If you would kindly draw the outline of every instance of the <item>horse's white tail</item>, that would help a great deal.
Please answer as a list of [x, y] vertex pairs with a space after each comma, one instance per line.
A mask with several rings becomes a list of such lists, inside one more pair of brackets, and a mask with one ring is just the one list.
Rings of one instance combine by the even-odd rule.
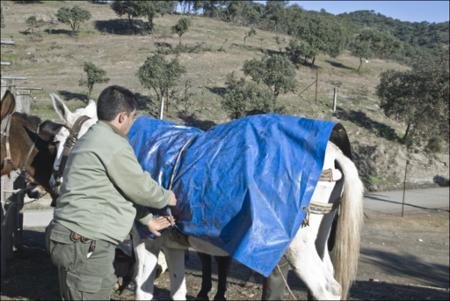
[[356, 278], [358, 262], [360, 250], [360, 238], [363, 221], [363, 193], [364, 187], [358, 175], [358, 172], [353, 162], [340, 151], [337, 151], [336, 158], [342, 169], [344, 174], [344, 189], [340, 207], [335, 244], [333, 252], [335, 267], [335, 277], [343, 289], [341, 297], [343, 300], [347, 299], [348, 292], [352, 283]]

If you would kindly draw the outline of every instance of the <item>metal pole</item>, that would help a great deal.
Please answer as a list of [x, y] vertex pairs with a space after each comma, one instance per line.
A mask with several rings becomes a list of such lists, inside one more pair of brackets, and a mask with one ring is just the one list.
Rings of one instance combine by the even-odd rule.
[[315, 90], [315, 102], [317, 103], [318, 87], [318, 69], [316, 69], [316, 75]]
[[333, 102], [333, 112], [336, 112], [337, 100], [337, 87], [334, 87], [334, 91]]
[[[404, 209], [405, 201], [406, 187], [406, 183], [407, 169], [409, 162], [408, 158], [406, 161], [405, 169], [403, 191], [402, 202], [402, 206], [401, 217], [404, 217]], [[407, 155], [408, 157], [408, 152]]]

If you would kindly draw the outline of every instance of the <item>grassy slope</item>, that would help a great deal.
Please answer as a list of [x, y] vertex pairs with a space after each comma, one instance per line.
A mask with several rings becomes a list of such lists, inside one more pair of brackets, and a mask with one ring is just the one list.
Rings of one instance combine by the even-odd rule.
[[[64, 24], [53, 24], [54, 34], [43, 32], [48, 26], [41, 28], [43, 39], [35, 42], [28, 36], [19, 32], [26, 30], [25, 20], [32, 15], [49, 20], [53, 17], [59, 7], [72, 5], [71, 3], [45, 2], [38, 4], [17, 4], [7, 1], [5, 10], [6, 28], [2, 29], [1, 38], [14, 38], [18, 45], [14, 47], [2, 47], [2, 60], [11, 60], [14, 65], [2, 68], [2, 73], [27, 76], [29, 79], [23, 85], [43, 88], [43, 92], [34, 94], [38, 100], [33, 107], [33, 113], [44, 118], [58, 120], [50, 104], [48, 93], [62, 91], [73, 93], [85, 93], [86, 88], [78, 86], [78, 81], [84, 74], [82, 67], [84, 61], [89, 61], [106, 70], [111, 82], [95, 85], [93, 93], [94, 99], [105, 86], [112, 84], [118, 84], [144, 95], [152, 94], [141, 86], [135, 74], [146, 58], [155, 51], [157, 42], [178, 43], [178, 37], [170, 33], [170, 27], [175, 24], [179, 16], [163, 16], [155, 19], [156, 29], [154, 35], [128, 35], [103, 33], [96, 30], [95, 22], [119, 19], [108, 5], [99, 5], [86, 2], [77, 2], [79, 6], [89, 10], [93, 16], [91, 20], [81, 26], [81, 33], [75, 39], [63, 32], [70, 29]], [[349, 133], [351, 141], [357, 141], [371, 145], [386, 144], [394, 146], [396, 142], [383, 138], [388, 131], [400, 136], [404, 129], [403, 125], [386, 118], [379, 108], [379, 101], [375, 94], [375, 88], [379, 81], [379, 73], [389, 69], [404, 70], [408, 68], [395, 62], [375, 59], [364, 65], [362, 73], [358, 74], [354, 71], [360, 60], [345, 53], [335, 59], [320, 55], [317, 60], [319, 75], [318, 103], [314, 102], [314, 88], [310, 88], [300, 96], [297, 94], [315, 80], [315, 70], [301, 65], [297, 73], [298, 88], [296, 92], [279, 96], [279, 104], [284, 105], [290, 115], [294, 115], [336, 120], [343, 123]], [[179, 84], [180, 88], [184, 86], [184, 81], [188, 79], [192, 82], [192, 105], [190, 111], [198, 120], [219, 123], [226, 122], [228, 118], [220, 105], [220, 95], [211, 91], [224, 86], [225, 76], [232, 71], [242, 74], [241, 68], [245, 60], [263, 55], [262, 48], [276, 51], [279, 47], [275, 41], [275, 34], [258, 30], [257, 35], [249, 38], [244, 47], [243, 36], [250, 29], [203, 17], [193, 17], [192, 27], [183, 37], [183, 43], [189, 44], [202, 43], [211, 50], [199, 53], [182, 53], [179, 59], [188, 71]], [[333, 89], [337, 84], [339, 87], [338, 106], [342, 111], [340, 119], [331, 114]], [[183, 122], [178, 116], [181, 105], [172, 104], [167, 115], [168, 119]], [[68, 101], [71, 108], [83, 105], [82, 101]], [[287, 45], [289, 37], [281, 35], [284, 43], [283, 47]], [[217, 51], [223, 45], [225, 52]]]

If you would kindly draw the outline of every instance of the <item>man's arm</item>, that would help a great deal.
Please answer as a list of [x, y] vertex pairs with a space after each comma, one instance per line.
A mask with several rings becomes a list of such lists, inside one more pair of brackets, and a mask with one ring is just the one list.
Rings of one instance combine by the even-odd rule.
[[106, 168], [108, 175], [113, 183], [118, 187], [123, 195], [129, 200], [139, 205], [161, 209], [168, 205], [175, 205], [176, 201], [173, 192], [166, 190], [155, 181], [151, 177], [147, 172], [145, 172], [139, 164], [131, 147], [125, 147], [114, 155], [112, 160], [107, 164]]

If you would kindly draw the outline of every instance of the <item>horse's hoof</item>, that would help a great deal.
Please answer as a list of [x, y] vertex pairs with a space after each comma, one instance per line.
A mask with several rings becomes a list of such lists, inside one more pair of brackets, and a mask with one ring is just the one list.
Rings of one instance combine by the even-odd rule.
[[214, 301], [227, 301], [227, 299], [223, 296], [217, 296], [217, 294], [214, 298]]
[[160, 278], [158, 277], [162, 274], [163, 270], [162, 267], [161, 267], [158, 263], [156, 267], [155, 279]]
[[209, 301], [208, 295], [207, 294], [199, 293], [196, 298], [196, 300]]

